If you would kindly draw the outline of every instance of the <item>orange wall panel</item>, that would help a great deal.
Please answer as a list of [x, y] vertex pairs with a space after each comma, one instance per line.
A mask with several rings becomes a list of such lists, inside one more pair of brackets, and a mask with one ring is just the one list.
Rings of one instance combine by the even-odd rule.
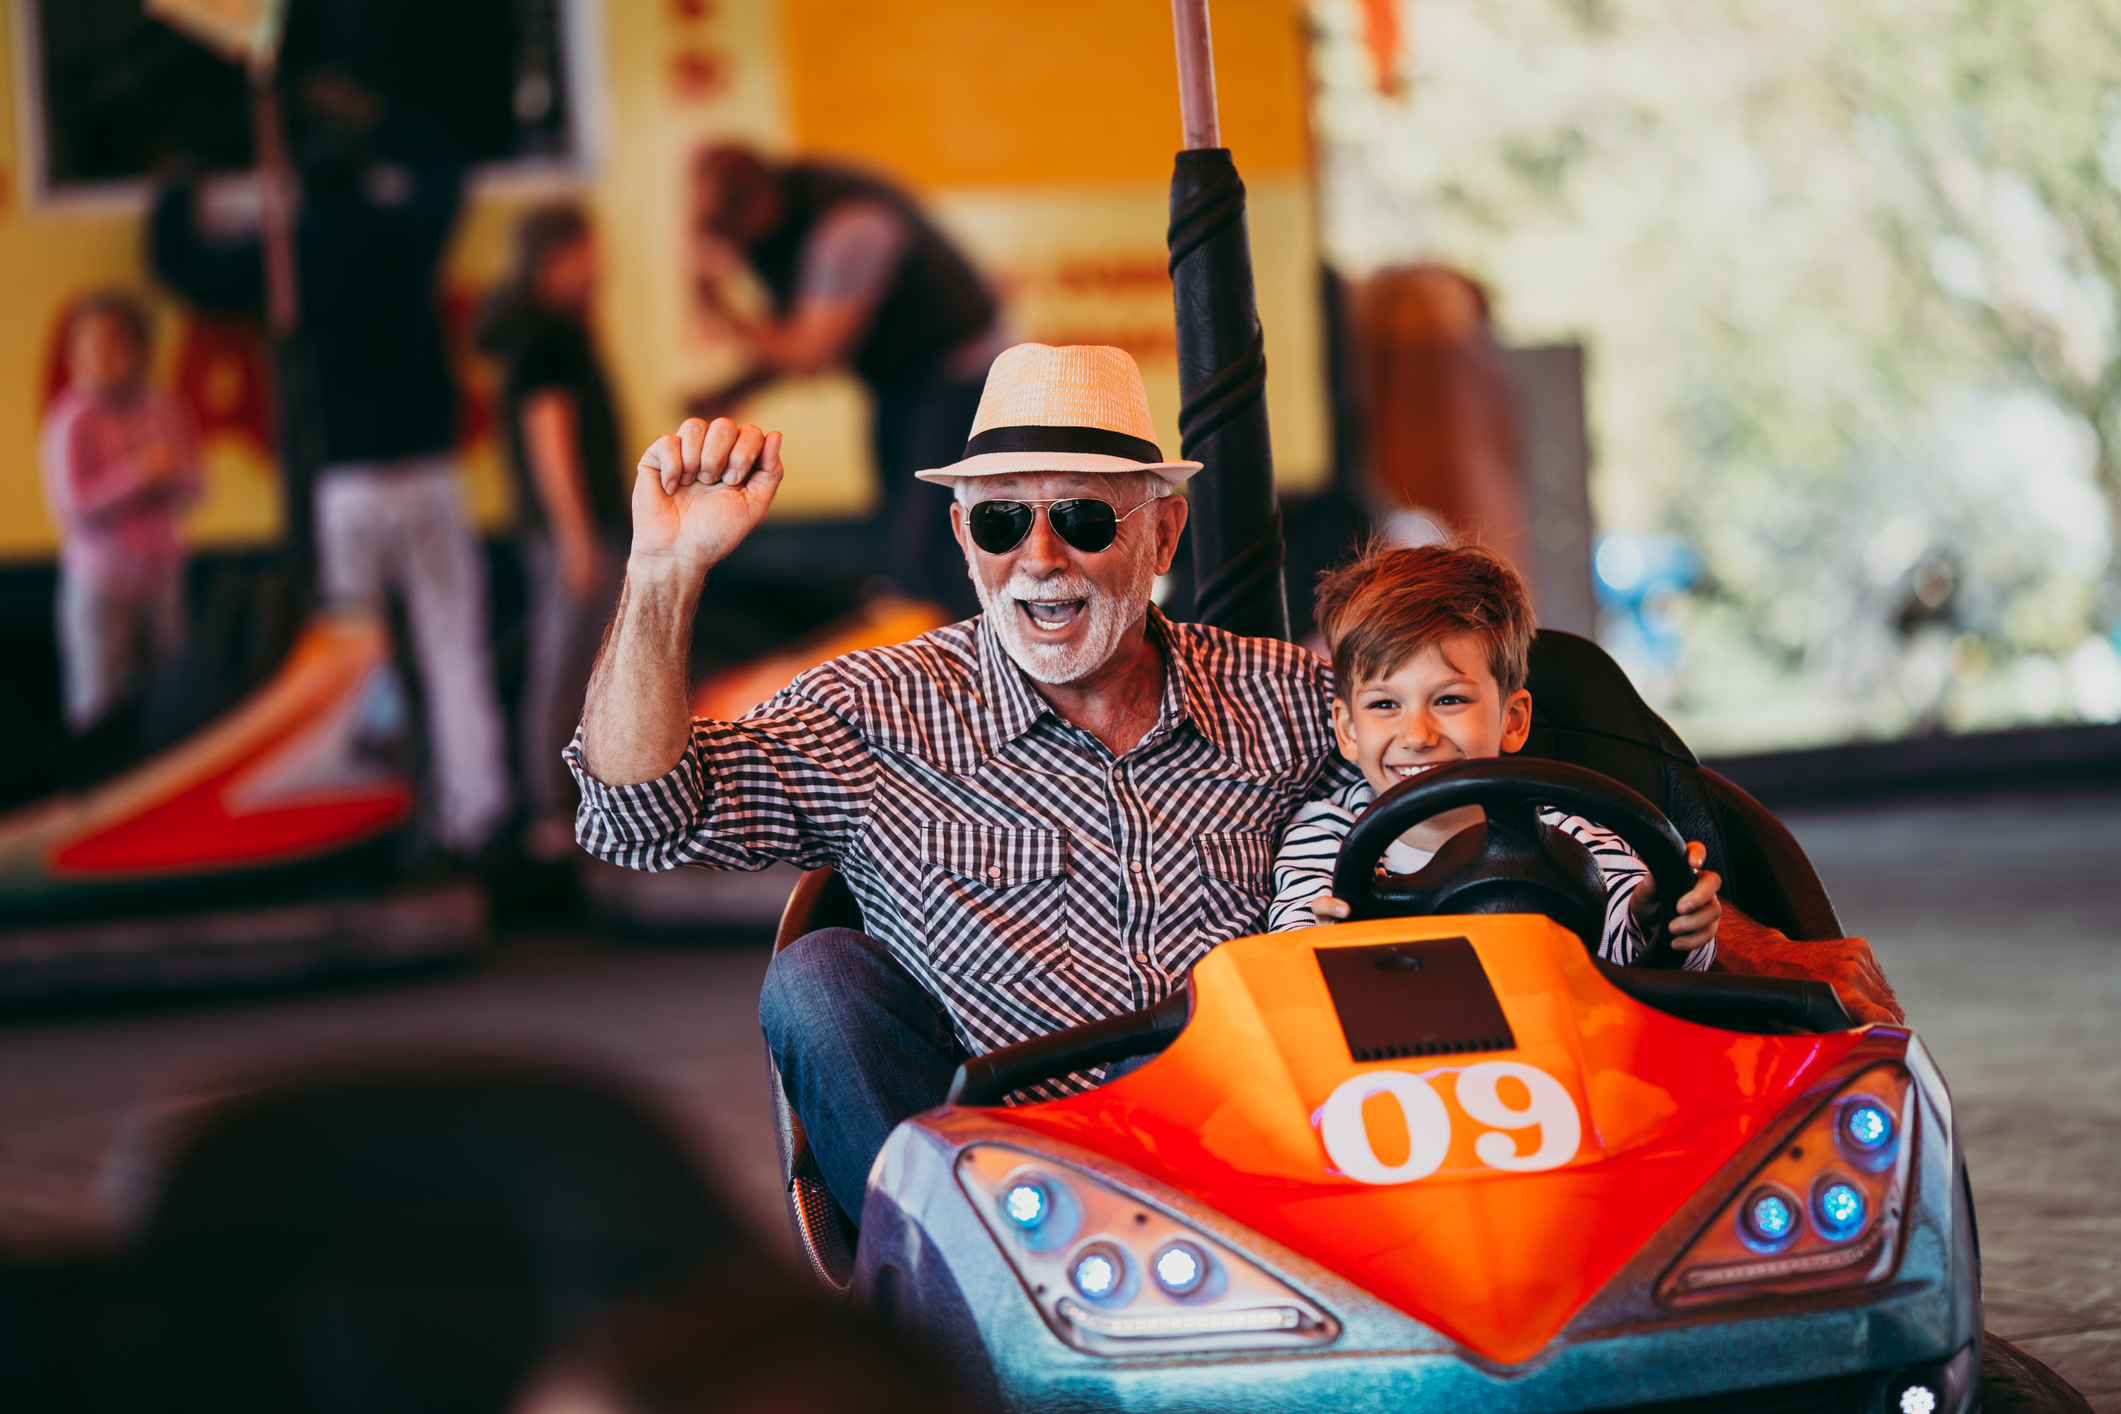
[[[1039, 5], [1018, 0], [780, 0], [789, 110], [797, 147], [862, 159], [929, 187], [1167, 180], [1180, 136], [1173, 30], [1169, 6], [1161, 0], [1073, 0]], [[1305, 58], [1300, 14], [1291, 0], [1216, 0], [1211, 12], [1224, 140], [1247, 177], [1298, 173], [1308, 170]]]

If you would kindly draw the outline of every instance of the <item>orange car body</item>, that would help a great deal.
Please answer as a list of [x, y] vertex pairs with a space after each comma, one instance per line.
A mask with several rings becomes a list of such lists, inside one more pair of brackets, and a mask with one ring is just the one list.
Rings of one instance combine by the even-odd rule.
[[[1652, 1010], [1611, 983], [1572, 933], [1536, 914], [1394, 918], [1234, 940], [1196, 965], [1191, 1020], [1159, 1056], [1094, 1090], [1012, 1107], [944, 1107], [901, 1124], [871, 1173], [854, 1289], [950, 1347], [985, 1351], [986, 1397], [1005, 1408], [1315, 1409], [1320, 1408], [1614, 1409], [1700, 1398], [1704, 1408], [1769, 1408], [1797, 1385], [1832, 1397], [1818, 1408], [1883, 1409], [1920, 1383], [1945, 1411], [1962, 1409], [1980, 1331], [1971, 1221], [1947, 1091], [1916, 1038], [1896, 1027], [1785, 1035], [1727, 1030]], [[1442, 962], [1447, 949], [1472, 952], [1463, 969], [1501, 1023], [1460, 1042], [1372, 1055], [1358, 1045], [1347, 986], [1376, 990], [1334, 955], [1384, 968], [1395, 951]], [[1747, 1223], [1763, 1200], [1783, 1201], [1789, 1225], [1764, 1237]], [[1218, 1274], [1195, 1291], [1176, 1290], [1159, 1275], [1173, 1250], [1174, 1272]]]

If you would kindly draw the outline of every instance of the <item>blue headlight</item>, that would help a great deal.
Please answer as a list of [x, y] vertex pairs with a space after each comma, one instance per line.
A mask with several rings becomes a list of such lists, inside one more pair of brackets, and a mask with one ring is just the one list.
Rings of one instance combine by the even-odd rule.
[[1122, 1260], [1115, 1251], [1103, 1245], [1091, 1247], [1077, 1258], [1071, 1271], [1071, 1279], [1080, 1293], [1093, 1301], [1105, 1301], [1117, 1292], [1124, 1276]]
[[1208, 1275], [1208, 1266], [1203, 1254], [1193, 1244], [1181, 1241], [1167, 1246], [1153, 1258], [1152, 1269], [1158, 1285], [1169, 1295], [1184, 1297], [1199, 1290]]
[[1882, 1105], [1874, 1101], [1864, 1100], [1848, 1107], [1843, 1114], [1843, 1134], [1850, 1145], [1860, 1153], [1868, 1155], [1880, 1154], [1891, 1146], [1894, 1134], [1893, 1117]]
[[1814, 1196], [1815, 1217], [1822, 1235], [1834, 1240], [1840, 1240], [1854, 1235], [1864, 1227], [1868, 1214], [1868, 1203], [1862, 1191], [1850, 1182], [1836, 1180], [1823, 1185]]
[[1036, 1227], [1045, 1220], [1051, 1210], [1051, 1198], [1043, 1184], [1027, 1181], [1014, 1184], [1005, 1191], [1002, 1198], [1003, 1211], [1008, 1220], [1020, 1228], [1029, 1229]]
[[1793, 1203], [1779, 1193], [1763, 1190], [1754, 1194], [1748, 1201], [1743, 1211], [1743, 1222], [1749, 1236], [1759, 1245], [1778, 1246], [1794, 1234], [1798, 1221], [1798, 1213]]

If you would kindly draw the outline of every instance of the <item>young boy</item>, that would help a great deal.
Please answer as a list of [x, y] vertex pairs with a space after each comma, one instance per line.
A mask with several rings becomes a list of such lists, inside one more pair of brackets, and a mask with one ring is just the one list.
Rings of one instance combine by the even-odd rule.
[[62, 339], [68, 381], [45, 415], [42, 444], [47, 502], [64, 538], [56, 612], [67, 725], [84, 731], [181, 650], [186, 634], [183, 581], [185, 558], [176, 527], [177, 512], [200, 494], [200, 470], [189, 422], [177, 404], [147, 385], [152, 326], [141, 302], [123, 290], [103, 290], [84, 297], [67, 313]]
[[[1535, 620], [1521, 579], [1498, 555], [1473, 545], [1374, 549], [1321, 579], [1317, 617], [1332, 653], [1334, 680], [1333, 722], [1340, 751], [1362, 771], [1363, 780], [1303, 806], [1292, 821], [1274, 865], [1269, 927], [1275, 932], [1346, 919], [1349, 906], [1329, 892], [1338, 848], [1357, 818], [1390, 786], [1439, 765], [1502, 755], [1522, 748], [1531, 728], [1531, 697], [1525, 686]], [[1608, 903], [1599, 956], [1618, 964], [1634, 961], [1647, 948], [1642, 925], [1654, 907], [1654, 891], [1644, 865], [1617, 836], [1584, 818], [1546, 809], [1541, 819], [1585, 844], [1604, 873]], [[1708, 967], [1720, 914], [1718, 874], [1704, 871], [1678, 904], [1669, 932], [1690, 971]], [[1434, 815], [1390, 844], [1381, 865], [1391, 873], [1411, 873], [1426, 865], [1446, 840], [1485, 818], [1477, 805]], [[1705, 857], [1703, 845], [1688, 844], [1688, 861], [1698, 869]]]

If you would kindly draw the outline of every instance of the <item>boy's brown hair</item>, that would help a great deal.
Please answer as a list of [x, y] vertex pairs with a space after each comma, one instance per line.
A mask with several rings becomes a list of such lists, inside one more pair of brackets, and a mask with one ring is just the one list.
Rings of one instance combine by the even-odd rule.
[[1525, 686], [1536, 621], [1524, 583], [1514, 569], [1493, 551], [1473, 543], [1445, 543], [1400, 548], [1374, 542], [1349, 563], [1322, 575], [1316, 592], [1317, 621], [1330, 649], [1337, 695], [1347, 702], [1359, 684], [1394, 671], [1426, 647], [1461, 631], [1479, 634], [1485, 643], [1488, 667], [1505, 696]]

